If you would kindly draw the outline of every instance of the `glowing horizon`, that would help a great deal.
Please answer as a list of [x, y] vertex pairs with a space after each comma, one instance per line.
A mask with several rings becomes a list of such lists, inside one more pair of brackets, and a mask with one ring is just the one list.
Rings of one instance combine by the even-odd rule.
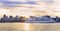
[[[32, 0], [29, 0], [29, 1], [28, 0], [9, 0], [9, 1], [6, 0], [0, 0], [0, 16], [1, 16], [3, 15], [6, 14], [8, 16], [12, 15], [12, 16], [16, 16], [17, 14], [18, 16], [27, 16], [28, 17], [28, 16], [41, 16], [41, 15], [52, 15], [52, 16], [60, 16], [60, 15], [58, 11], [60, 11], [59, 7], [60, 7], [60, 4], [59, 3], [60, 3], [60, 0], [33, 0], [33, 1]], [[8, 4], [7, 2], [9, 2]], [[3, 2], [3, 1], [5, 1]], [[5, 2], [5, 3], [4, 3]], [[19, 2], [20, 2], [20, 3]], [[12, 3], [13, 3], [13, 4]], [[18, 4], [19, 3], [19, 4]], [[12, 4], [12, 5], [11, 4]], [[57, 4], [57, 5], [56, 5]]]

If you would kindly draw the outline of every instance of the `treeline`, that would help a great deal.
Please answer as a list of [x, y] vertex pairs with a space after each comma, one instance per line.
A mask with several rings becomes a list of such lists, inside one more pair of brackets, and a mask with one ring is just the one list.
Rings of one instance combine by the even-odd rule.
[[5, 15], [4, 14], [2, 18], [0, 18], [0, 22], [23, 22], [27, 19], [25, 17], [21, 16], [20, 17], [18, 16], [12, 17], [14, 16], [9, 16], [9, 17]]

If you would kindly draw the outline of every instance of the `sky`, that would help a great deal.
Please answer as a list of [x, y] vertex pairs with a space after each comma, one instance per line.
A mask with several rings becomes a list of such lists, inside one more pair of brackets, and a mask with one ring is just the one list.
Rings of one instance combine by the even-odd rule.
[[53, 0], [0, 0], [0, 3], [3, 5], [10, 5], [21, 4], [30, 4], [34, 5], [35, 4], [40, 4], [38, 3], [43, 2], [48, 4], [52, 4], [53, 2]]
[[53, 15], [59, 16], [60, 6], [60, 0], [0, 0], [0, 16], [4, 15], [5, 14], [8, 16], [12, 15], [13, 16], [17, 16], [15, 15], [22, 16], [30, 16], [30, 15], [34, 16], [47, 15], [51, 15], [55, 16]]

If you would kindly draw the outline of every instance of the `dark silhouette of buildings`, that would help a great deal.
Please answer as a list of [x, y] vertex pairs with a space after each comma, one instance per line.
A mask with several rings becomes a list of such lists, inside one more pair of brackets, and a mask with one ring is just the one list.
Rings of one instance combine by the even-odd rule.
[[0, 20], [0, 22], [24, 22], [25, 21], [25, 17], [24, 17], [20, 16], [22, 17], [17, 16], [13, 17], [14, 16], [9, 16], [9, 17], [5, 15], [3, 15], [3, 16]]
[[[54, 21], [55, 23], [60, 23], [60, 18], [57, 16], [55, 18], [51, 18], [51, 16], [45, 15], [45, 16], [41, 16], [41, 17], [30, 16], [30, 18], [27, 19], [27, 18], [24, 17], [22, 16], [19, 17], [18, 15], [14, 17], [13, 16], [6, 16], [6, 15], [3, 15], [3, 17], [2, 18], [0, 18], [0, 22], [25, 22], [27, 20], [29, 21], [30, 20], [32, 21], [35, 20], [36, 21], [38, 20], [38, 21], [43, 21], [44, 20], [45, 21], [45, 20], [48, 21], [48, 20], [51, 20]], [[28, 19], [30, 19], [28, 20]], [[32, 19], [32, 20], [31, 20]]]
[[60, 21], [60, 19], [57, 15], [55, 18], [48, 15], [46, 15], [44, 16], [37, 17], [31, 16], [30, 17], [30, 18], [25, 21], [28, 23], [59, 23]]

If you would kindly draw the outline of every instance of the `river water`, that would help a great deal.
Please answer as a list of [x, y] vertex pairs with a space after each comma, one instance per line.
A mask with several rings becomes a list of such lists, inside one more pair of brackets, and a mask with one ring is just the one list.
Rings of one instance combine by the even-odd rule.
[[0, 23], [0, 31], [60, 31], [60, 23]]

